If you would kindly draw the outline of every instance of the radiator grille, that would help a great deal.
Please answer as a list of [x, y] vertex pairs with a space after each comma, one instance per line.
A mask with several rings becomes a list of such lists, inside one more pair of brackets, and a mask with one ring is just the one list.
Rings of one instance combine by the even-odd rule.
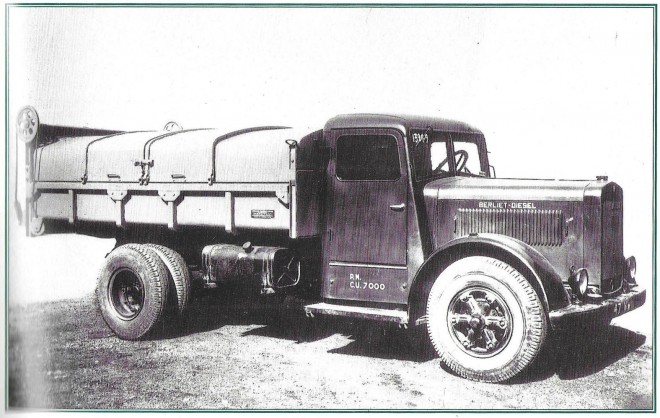
[[506, 235], [520, 240], [530, 245], [539, 246], [561, 246], [564, 238], [564, 217], [561, 210], [511, 209], [459, 209], [455, 221], [455, 232], [457, 236], [466, 235], [470, 233], [490, 233]]
[[622, 202], [609, 202], [603, 202], [602, 213], [602, 228], [601, 243], [602, 247], [601, 258], [601, 283], [603, 291], [613, 291], [619, 286], [621, 278], [624, 274], [622, 269], [625, 264], [622, 258], [623, 252], [623, 211]]

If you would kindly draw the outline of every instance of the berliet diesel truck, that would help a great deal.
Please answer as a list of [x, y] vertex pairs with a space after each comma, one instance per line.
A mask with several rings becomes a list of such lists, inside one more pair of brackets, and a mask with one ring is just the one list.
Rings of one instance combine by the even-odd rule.
[[17, 135], [26, 145], [26, 198], [20, 213], [30, 235], [67, 230], [85, 234], [116, 237], [116, 248], [106, 256], [98, 277], [97, 296], [101, 316], [120, 339], [138, 340], [164, 328], [191, 305], [193, 289], [244, 285], [264, 294], [298, 293], [311, 299], [303, 308], [310, 317], [333, 315], [392, 323], [424, 331], [444, 364], [465, 378], [492, 382], [505, 381], [522, 372], [537, 357], [551, 332], [572, 327], [600, 326], [644, 303], [646, 291], [636, 284], [636, 261], [623, 253], [623, 193], [620, 186], [604, 177], [585, 181], [498, 179], [489, 163], [484, 134], [468, 124], [439, 118], [377, 114], [340, 115], [329, 120], [322, 130], [303, 134], [282, 126], [261, 126], [230, 132], [213, 129], [182, 129], [174, 122], [159, 131], [121, 132], [40, 124], [36, 109], [27, 106], [18, 114]]

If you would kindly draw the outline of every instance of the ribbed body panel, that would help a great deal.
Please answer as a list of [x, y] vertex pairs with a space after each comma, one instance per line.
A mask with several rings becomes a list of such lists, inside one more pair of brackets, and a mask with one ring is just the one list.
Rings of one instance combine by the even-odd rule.
[[456, 222], [456, 235], [460, 236], [472, 233], [492, 233], [510, 236], [533, 246], [562, 246], [565, 234], [564, 225], [565, 225], [563, 212], [559, 210], [511, 209], [459, 208], [457, 213]]

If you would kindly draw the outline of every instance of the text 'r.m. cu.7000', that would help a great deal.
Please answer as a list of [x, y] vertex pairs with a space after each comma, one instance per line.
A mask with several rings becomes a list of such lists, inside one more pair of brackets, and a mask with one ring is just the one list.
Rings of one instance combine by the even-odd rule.
[[193, 291], [241, 284], [265, 295], [293, 293], [311, 301], [304, 308], [308, 316], [332, 315], [395, 323], [425, 332], [443, 362], [455, 373], [474, 380], [500, 382], [518, 375], [536, 359], [551, 332], [586, 325], [601, 325], [645, 303], [645, 290], [635, 283], [636, 261], [623, 255], [623, 193], [621, 187], [602, 176], [592, 181], [496, 179], [482, 132], [466, 124], [445, 119], [374, 114], [343, 115], [330, 119], [322, 130], [300, 134], [284, 126], [263, 126], [228, 132], [212, 129], [183, 129], [171, 122], [163, 130], [127, 132], [40, 124], [36, 109], [27, 106], [18, 115], [17, 136], [26, 146], [26, 200], [15, 203], [30, 235], [64, 231], [117, 238], [116, 248], [106, 257], [98, 277], [97, 296], [102, 318], [120, 339], [134, 340], [150, 336], [187, 311]]

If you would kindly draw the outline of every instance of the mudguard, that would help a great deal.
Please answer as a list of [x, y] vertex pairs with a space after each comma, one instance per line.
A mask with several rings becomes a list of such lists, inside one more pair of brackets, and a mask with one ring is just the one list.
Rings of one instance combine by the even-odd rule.
[[506, 236], [494, 234], [474, 234], [449, 241], [432, 253], [415, 274], [411, 288], [411, 298], [415, 297], [418, 293], [420, 286], [429, 275], [437, 275], [442, 268], [455, 260], [469, 256], [480, 255], [490, 256], [511, 264], [518, 269], [528, 270], [521, 272], [531, 283], [537, 292], [547, 312], [565, 307], [570, 304], [570, 298], [563, 285], [562, 278], [549, 261], [534, 248], [519, 240]]

